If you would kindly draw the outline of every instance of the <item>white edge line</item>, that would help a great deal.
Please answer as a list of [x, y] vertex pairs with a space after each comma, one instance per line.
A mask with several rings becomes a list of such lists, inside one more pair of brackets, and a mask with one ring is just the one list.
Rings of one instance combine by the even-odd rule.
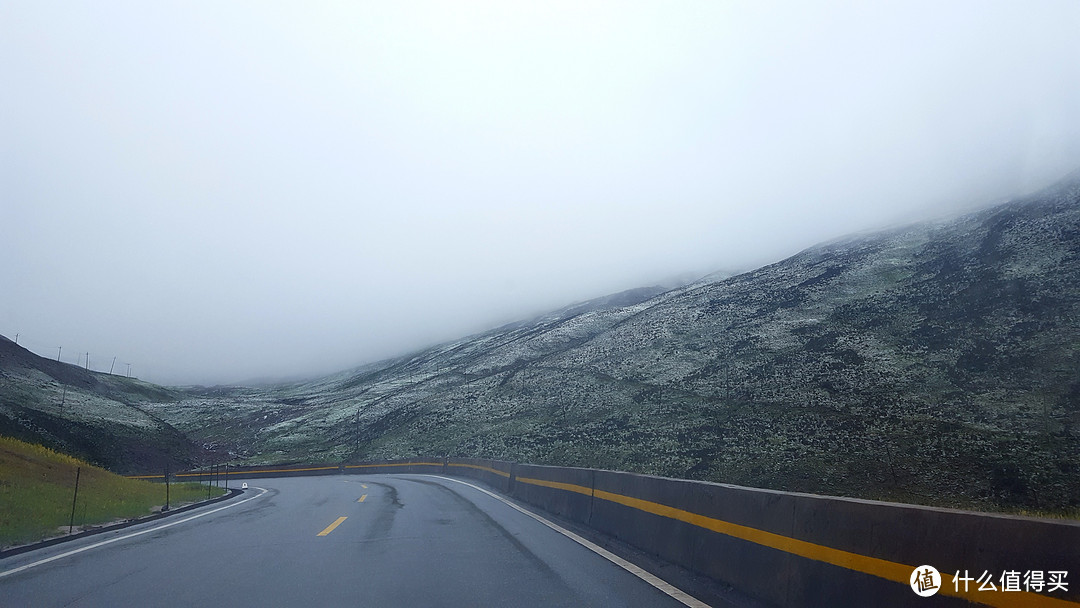
[[220, 507], [158, 526], [100, 542], [50, 557], [6, 571], [0, 572], [0, 578], [20, 572], [41, 565], [106, 545], [163, 529], [183, 523], [236, 506], [263, 496], [268, 490], [253, 486], [253, 488], [261, 490], [260, 494]]
[[564, 528], [539, 515], [519, 506], [492, 492], [467, 482], [452, 478], [435, 475], [425, 475], [466, 485], [494, 498], [571, 539], [638, 577], [664, 593], [685, 605], [694, 608], [710, 608], [708, 604], [701, 601], [630, 562], [608, 551], [571, 531]]

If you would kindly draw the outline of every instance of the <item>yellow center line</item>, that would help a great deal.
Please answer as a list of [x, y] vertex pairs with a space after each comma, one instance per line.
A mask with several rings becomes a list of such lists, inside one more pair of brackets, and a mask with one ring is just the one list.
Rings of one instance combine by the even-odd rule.
[[367, 489], [368, 487], [367, 485], [363, 484], [361, 484], [362, 488]]
[[365, 501], [367, 495], [365, 494], [358, 499], [358, 503], [359, 501], [361, 503]]
[[325, 536], [330, 533], [343, 522], [348, 518], [343, 516], [337, 519], [318, 534], [317, 536]]

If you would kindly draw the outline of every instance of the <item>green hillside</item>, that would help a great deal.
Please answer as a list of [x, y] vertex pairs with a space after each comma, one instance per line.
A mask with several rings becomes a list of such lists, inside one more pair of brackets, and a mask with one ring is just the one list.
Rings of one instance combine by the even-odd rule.
[[[74, 522], [76, 526], [90, 526], [147, 515], [161, 508], [166, 501], [166, 488], [164, 484], [128, 479], [53, 450], [7, 437], [0, 437], [0, 548], [31, 542], [66, 533], [71, 518], [76, 474], [78, 469], [79, 487]], [[173, 506], [206, 498], [206, 487], [195, 483], [170, 484], [170, 502]], [[224, 489], [212, 488], [213, 495], [223, 495]]]

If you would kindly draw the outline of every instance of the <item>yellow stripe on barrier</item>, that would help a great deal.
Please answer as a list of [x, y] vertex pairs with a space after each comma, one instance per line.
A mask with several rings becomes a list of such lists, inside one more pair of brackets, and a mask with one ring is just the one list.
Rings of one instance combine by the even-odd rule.
[[204, 477], [212, 475], [240, 475], [249, 476], [257, 474], [266, 473], [295, 472], [302, 472], [326, 470], [338, 470], [339, 466], [328, 466], [324, 467], [299, 468], [287, 469], [270, 469], [248, 470], [242, 470], [219, 471], [212, 474], [208, 471], [201, 472], [179, 473], [174, 477]]
[[544, 480], [534, 478], [518, 477], [515, 480], [534, 485], [554, 488], [574, 492], [588, 496], [593, 496], [593, 490], [587, 487], [574, 484]]
[[462, 463], [449, 463], [449, 467], [464, 467], [482, 470], [496, 474], [506, 478], [510, 478], [510, 473], [498, 470], [487, 466]]
[[444, 463], [440, 462], [418, 462], [414, 463], [398, 463], [376, 464], [349, 465], [345, 465], [345, 469], [367, 468], [390, 467], [413, 466], [443, 466]]
[[[613, 502], [656, 515], [680, 521], [722, 534], [817, 561], [826, 563], [907, 585], [916, 566], [907, 565], [837, 549], [717, 519], [658, 503], [574, 484], [532, 478], [516, 477], [519, 482], [569, 491]], [[962, 598], [975, 603], [1002, 608], [1016, 607], [1025, 608], [1076, 608], [1080, 604], [1035, 593], [1025, 592], [956, 591], [945, 584], [947, 573], [942, 573], [942, 587], [938, 593]]]
[[[219, 471], [212, 473], [208, 471], [198, 472], [176, 473], [173, 477], [204, 477], [212, 475], [228, 475], [233, 476], [237, 475], [250, 476], [263, 473], [273, 473], [304, 472], [330, 470], [340, 470], [338, 466], [279, 469], [237, 470]], [[416, 466], [420, 465], [433, 466], [443, 466], [443, 462], [419, 462], [417, 463], [399, 463], [352, 465], [344, 465], [345, 469], [385, 467]], [[142, 476], [125, 476], [131, 479], [162, 479], [164, 475], [144, 475]]]

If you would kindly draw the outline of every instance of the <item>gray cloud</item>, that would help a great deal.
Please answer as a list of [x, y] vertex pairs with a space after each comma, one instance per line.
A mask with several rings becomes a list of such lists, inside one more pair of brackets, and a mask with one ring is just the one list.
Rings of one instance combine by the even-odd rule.
[[91, 351], [133, 362], [136, 375], [159, 382], [219, 382], [258, 376], [306, 374], [348, 367], [568, 303], [682, 274], [763, 264], [830, 237], [984, 204], [1037, 188], [1080, 165], [1080, 59], [1074, 47], [1080, 9], [1075, 2], [833, 3], [548, 3], [528, 9], [504, 3], [391, 3], [294, 5], [261, 3], [109, 3], [15, 3], [0, 9], [0, 181], [3, 185], [0, 333], [21, 333], [43, 353]]

